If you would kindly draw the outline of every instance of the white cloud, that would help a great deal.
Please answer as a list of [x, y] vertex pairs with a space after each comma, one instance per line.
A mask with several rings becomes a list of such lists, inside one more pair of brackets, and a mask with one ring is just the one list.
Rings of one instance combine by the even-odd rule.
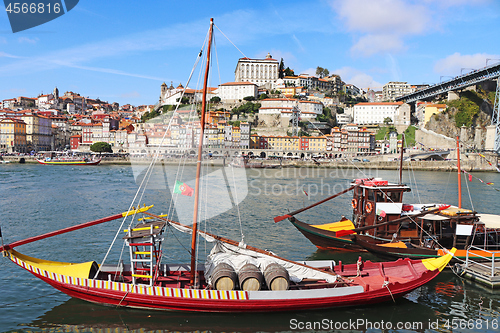
[[382, 0], [378, 1], [366, 0], [352, 0], [346, 1], [332, 0], [331, 4], [333, 9], [344, 23], [347, 30], [355, 35], [355, 42], [351, 50], [352, 55], [359, 55], [367, 57], [377, 53], [394, 52], [400, 52], [406, 50], [404, 43], [404, 37], [412, 35], [424, 34], [437, 26], [432, 19], [432, 13], [430, 9], [423, 5], [410, 3], [402, 0]]
[[335, 70], [329, 73], [334, 73], [340, 75], [340, 76], [344, 82], [352, 84], [359, 88], [364, 89], [369, 88], [373, 90], [380, 90], [384, 85], [376, 81], [369, 75], [361, 71], [351, 67], [346, 66]]
[[496, 55], [483, 53], [479, 53], [470, 55], [462, 55], [457, 52], [443, 59], [438, 60], [435, 64], [434, 69], [436, 73], [445, 75], [456, 76], [461, 74], [462, 68], [467, 71], [469, 71], [472, 69], [479, 69], [485, 67], [487, 59], [493, 59], [488, 62], [488, 66], [500, 61], [500, 55]]
[[0, 93], [5, 93], [10, 96], [12, 95], [14, 96], [18, 96], [25, 95], [26, 93], [26, 89], [22, 88], [9, 88], [11, 89], [6, 89], [0, 90]]
[[304, 52], [305, 50], [305, 49], [302, 44], [300, 40], [297, 38], [295, 34], [294, 35], [293, 33], [292, 38], [295, 42], [297, 45], [299, 51]]
[[406, 49], [403, 42], [398, 36], [390, 35], [366, 35], [361, 37], [358, 42], [353, 45], [351, 49], [351, 54], [357, 56], [357, 55], [361, 56], [368, 57], [377, 53], [387, 53], [385, 52], [395, 53], [400, 52]]
[[26, 57], [17, 56], [13, 55], [3, 52], [0, 51], [0, 57], [4, 57], [18, 59], [23, 59]]
[[40, 40], [37, 37], [33, 38], [24, 37], [23, 35], [23, 37], [19, 37], [18, 40], [19, 43], [24, 43], [35, 44]]
[[141, 96], [141, 94], [136, 91], [131, 91], [133, 92], [129, 92], [121, 94], [120, 97], [125, 99], [125, 98], [129, 99], [142, 97]]
[[297, 75], [302, 74], [312, 76], [316, 76], [316, 68], [307, 68], [309, 69], [301, 70], [300, 73], [294, 73]]
[[138, 74], [130, 73], [118, 70], [112, 69], [95, 67], [85, 66], [74, 65], [70, 63], [58, 62], [63, 66], [73, 68], [82, 69], [87, 71], [91, 71], [112, 74], [140, 78], [153, 80], [160, 81], [165, 81], [165, 79], [163, 78], [156, 77]]
[[431, 21], [430, 12], [425, 6], [411, 4], [401, 0], [382, 0], [378, 1], [368, 0], [350, 0], [348, 1], [335, 1], [335, 6], [338, 10], [339, 16], [346, 22], [348, 30], [366, 33], [386, 34], [391, 33], [401, 35], [422, 33], [428, 28]]
[[446, 8], [456, 6], [471, 5], [471, 6], [484, 4], [491, 3], [497, 0], [421, 0], [424, 2], [430, 4], [439, 6], [443, 8]]

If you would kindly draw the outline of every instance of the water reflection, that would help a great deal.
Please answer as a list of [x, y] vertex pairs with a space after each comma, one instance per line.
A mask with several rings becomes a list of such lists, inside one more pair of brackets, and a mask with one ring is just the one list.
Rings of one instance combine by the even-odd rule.
[[[412, 332], [437, 331], [441, 332], [464, 331], [459, 329], [453, 329], [453, 324], [474, 325], [472, 332], [491, 331], [495, 330], [485, 330], [487, 322], [490, 328], [500, 316], [500, 292], [480, 289], [475, 284], [467, 283], [449, 271], [445, 271], [434, 281], [393, 302], [387, 302], [373, 306], [290, 313], [236, 314], [183, 313], [140, 310], [106, 307], [75, 299], [71, 299], [53, 308], [32, 322], [18, 325], [39, 331], [62, 332], [169, 332], [173, 331], [192, 332], [208, 331], [215, 332], [263, 332], [316, 331], [318, 330], [298, 329], [298, 325], [319, 324], [334, 326], [343, 323], [361, 323], [375, 325], [382, 322], [395, 327], [400, 323], [414, 327], [403, 331]], [[425, 330], [429, 325], [433, 325], [430, 330]], [[385, 331], [376, 329], [367, 331]]]
[[[407, 321], [421, 322], [425, 325], [433, 314], [420, 305], [412, 303], [405, 299], [397, 300], [397, 307], [392, 303], [385, 303], [378, 306], [377, 316], [373, 316], [373, 307], [364, 307], [308, 312], [286, 313], [273, 313], [255, 314], [218, 314], [166, 312], [110, 308], [75, 299], [71, 299], [55, 307], [31, 323], [19, 325], [43, 331], [72, 332], [140, 332], [146, 331], [165, 332], [175, 331], [190, 332], [208, 331], [215, 332], [281, 332], [293, 330], [301, 325], [320, 323], [333, 327], [338, 323], [367, 323], [390, 322], [395, 324], [403, 318]], [[411, 311], [416, 316], [408, 316], [408, 305], [415, 308]]]

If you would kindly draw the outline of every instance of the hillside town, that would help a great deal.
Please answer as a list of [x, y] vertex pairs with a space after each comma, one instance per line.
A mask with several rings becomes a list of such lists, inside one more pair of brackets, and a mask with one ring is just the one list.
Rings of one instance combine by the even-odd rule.
[[[409, 127], [422, 128], [419, 148], [442, 148], [443, 144], [432, 136], [426, 140], [429, 132], [422, 129], [432, 116], [446, 111], [447, 104], [420, 102], [413, 111], [409, 104], [394, 101], [398, 97], [429, 87], [405, 82], [387, 82], [381, 91], [360, 88], [344, 82], [339, 75], [330, 75], [327, 69], [318, 67], [316, 76], [298, 75], [268, 54], [265, 59], [240, 58], [237, 63], [234, 82], [228, 82], [209, 88], [206, 97], [211, 103], [205, 127], [205, 145], [213, 155], [222, 154], [225, 149], [236, 149], [254, 156], [267, 157], [273, 156], [298, 158], [325, 157], [331, 158], [364, 156], [396, 152], [408, 144], [403, 143], [399, 134], [407, 131]], [[91, 145], [97, 142], [109, 143], [115, 153], [151, 156], [156, 153], [168, 155], [186, 154], [198, 145], [200, 132], [199, 107], [203, 92], [172, 83], [162, 83], [158, 102], [154, 105], [124, 105], [83, 96], [70, 90], [61, 95], [57, 87], [50, 93], [32, 97], [20, 96], [2, 100], [0, 112], [0, 154], [16, 153], [31, 154], [46, 151], [57, 151], [89, 152]], [[389, 128], [385, 136], [375, 139], [381, 127]], [[485, 149], [485, 143], [479, 140], [477, 149]]]

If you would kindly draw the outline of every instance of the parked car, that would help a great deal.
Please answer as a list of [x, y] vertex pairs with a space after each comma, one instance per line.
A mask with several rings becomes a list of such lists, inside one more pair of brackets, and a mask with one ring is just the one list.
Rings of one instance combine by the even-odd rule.
[[364, 162], [370, 162], [368, 159], [364, 158], [361, 160]]
[[355, 158], [351, 161], [356, 162], [360, 162], [362, 161], [357, 158]]

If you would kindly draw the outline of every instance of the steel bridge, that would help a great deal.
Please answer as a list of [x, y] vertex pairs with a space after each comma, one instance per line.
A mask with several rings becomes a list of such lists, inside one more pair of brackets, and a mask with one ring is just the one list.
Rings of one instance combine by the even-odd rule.
[[465, 74], [455, 77], [451, 79], [407, 95], [396, 98], [396, 101], [402, 101], [406, 103], [411, 103], [419, 101], [431, 100], [450, 91], [462, 90], [470, 86], [473, 86], [485, 81], [492, 80], [497, 80], [497, 86], [496, 90], [495, 103], [492, 116], [492, 125], [496, 127], [495, 143], [494, 150], [498, 153], [500, 153], [500, 86], [499, 82], [500, 72], [500, 62], [477, 70], [474, 70]]

